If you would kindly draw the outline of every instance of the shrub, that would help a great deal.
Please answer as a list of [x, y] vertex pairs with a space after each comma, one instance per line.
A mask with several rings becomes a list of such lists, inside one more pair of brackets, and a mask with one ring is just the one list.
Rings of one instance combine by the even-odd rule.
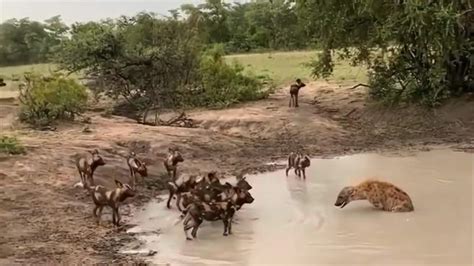
[[75, 116], [84, 112], [87, 102], [88, 95], [85, 88], [74, 80], [66, 77], [59, 73], [55, 73], [47, 77], [33, 73], [26, 73], [25, 78], [26, 82], [20, 85], [19, 91], [20, 91], [19, 99], [21, 103], [21, 108], [19, 116], [21, 120], [30, 124], [37, 126], [41, 126], [48, 125], [57, 120], [74, 120]]
[[23, 147], [15, 137], [4, 136], [0, 136], [0, 153], [15, 155], [21, 154], [25, 154], [26, 152], [25, 148]]
[[236, 62], [229, 64], [224, 61], [224, 47], [220, 46], [215, 46], [204, 53], [201, 57], [198, 73], [198, 86], [200, 89], [197, 94], [190, 99], [193, 106], [220, 107], [225, 107], [237, 103], [249, 101], [253, 101], [265, 98], [270, 94], [270, 90], [266, 88], [266, 83], [270, 80], [265, 76], [256, 76], [250, 73], [244, 73], [244, 67]]

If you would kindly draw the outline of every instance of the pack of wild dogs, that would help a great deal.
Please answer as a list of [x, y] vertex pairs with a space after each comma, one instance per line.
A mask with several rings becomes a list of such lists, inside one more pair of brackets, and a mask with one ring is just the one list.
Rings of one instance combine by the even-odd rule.
[[[224, 237], [232, 233], [232, 223], [235, 213], [246, 204], [252, 204], [254, 200], [250, 192], [252, 187], [243, 175], [237, 176], [235, 185], [228, 182], [222, 184], [217, 172], [209, 172], [206, 176], [188, 175], [181, 175], [177, 177], [178, 164], [185, 162], [178, 149], [169, 148], [168, 153], [163, 162], [164, 166], [171, 181], [167, 184], [169, 195], [166, 204], [167, 208], [171, 208], [171, 200], [176, 200], [176, 208], [180, 211], [185, 235], [188, 240], [196, 239], [199, 226], [205, 221], [213, 221], [222, 220], [224, 225]], [[124, 184], [115, 178], [116, 188], [110, 190], [101, 185], [95, 185], [94, 174], [97, 168], [106, 164], [99, 151], [95, 149], [76, 158], [76, 166], [80, 175], [81, 184], [90, 194], [94, 203], [93, 215], [100, 225], [102, 211], [104, 207], [110, 207], [112, 211], [112, 221], [115, 226], [119, 226], [121, 218], [119, 210], [120, 205], [128, 198], [135, 196], [137, 192], [136, 188], [138, 179], [144, 180], [148, 176], [147, 165], [132, 152], [126, 157], [126, 162], [130, 172], [128, 183]], [[384, 211], [397, 212], [408, 212], [414, 210], [412, 202], [407, 193], [390, 183], [376, 180], [367, 180], [358, 185], [345, 187], [339, 192], [334, 206], [343, 208], [352, 201], [361, 200], [367, 200], [376, 208]], [[288, 178], [289, 170], [294, 169], [294, 173], [297, 177], [306, 180], [306, 168], [310, 167], [311, 163], [310, 157], [300, 152], [291, 152], [288, 156], [288, 160], [285, 173]], [[298, 94], [300, 89], [307, 86], [299, 78], [290, 88], [290, 107], [298, 107]]]
[[[235, 213], [245, 204], [250, 204], [255, 200], [249, 192], [252, 188], [244, 176], [236, 176], [237, 184], [226, 183], [222, 184], [216, 172], [210, 172], [206, 176], [200, 177], [193, 175], [181, 175], [177, 177], [178, 164], [184, 162], [182, 155], [177, 149], [169, 148], [167, 158], [162, 162], [169, 176], [172, 181], [168, 182], [169, 197], [166, 205], [169, 209], [172, 199], [176, 199], [176, 207], [181, 213], [186, 239], [193, 240], [188, 234], [192, 228], [191, 235], [196, 238], [198, 229], [204, 220], [209, 221], [215, 221], [222, 220], [224, 224], [224, 236], [232, 233], [232, 220]], [[148, 174], [146, 163], [139, 159], [132, 151], [126, 159], [130, 172], [128, 183], [123, 183], [115, 179], [116, 188], [111, 190], [101, 185], [95, 185], [94, 174], [97, 168], [106, 164], [99, 151], [95, 149], [76, 158], [76, 164], [81, 180], [82, 187], [90, 192], [94, 205], [93, 214], [98, 225], [100, 224], [103, 207], [108, 207], [112, 208], [112, 221], [114, 226], [120, 226], [121, 216], [119, 210], [120, 205], [128, 198], [136, 196], [137, 191], [137, 182], [139, 178], [146, 178]]]

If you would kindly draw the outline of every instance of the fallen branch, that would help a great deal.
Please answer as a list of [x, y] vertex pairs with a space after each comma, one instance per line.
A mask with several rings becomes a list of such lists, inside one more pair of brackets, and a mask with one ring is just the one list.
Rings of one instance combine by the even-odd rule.
[[371, 88], [369, 85], [361, 83], [358, 84], [354, 86], [349, 88], [351, 90], [355, 89], [359, 87], [362, 87]]
[[348, 117], [349, 116], [357, 110], [357, 108], [353, 108], [351, 111], [344, 115], [344, 117]]

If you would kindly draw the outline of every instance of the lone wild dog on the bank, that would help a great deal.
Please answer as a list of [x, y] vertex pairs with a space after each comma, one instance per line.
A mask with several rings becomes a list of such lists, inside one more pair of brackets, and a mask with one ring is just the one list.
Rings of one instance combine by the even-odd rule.
[[288, 164], [286, 170], [286, 176], [288, 176], [288, 173], [291, 168], [295, 168], [295, 174], [299, 177], [301, 177], [301, 173], [303, 173], [303, 178], [306, 179], [305, 170], [305, 169], [311, 165], [309, 156], [305, 155], [304, 156], [300, 153], [299, 152], [297, 153], [291, 152], [289, 156], [288, 157]]
[[131, 152], [127, 159], [127, 164], [129, 168], [130, 172], [130, 180], [129, 184], [131, 184], [133, 188], [135, 188], [135, 184], [137, 181], [137, 173], [143, 178], [148, 176], [147, 171], [146, 163], [136, 158], [136, 154], [133, 152]]
[[115, 181], [117, 188], [113, 190], [108, 190], [104, 187], [99, 185], [91, 188], [92, 192], [92, 196], [95, 206], [93, 213], [94, 217], [96, 218], [97, 224], [100, 224], [101, 215], [104, 206], [108, 206], [112, 208], [112, 217], [114, 226], [119, 226], [121, 218], [119, 211], [119, 205], [129, 197], [133, 197], [135, 194], [134, 190], [127, 184], [122, 184], [120, 181], [116, 180]]
[[85, 154], [80, 156], [76, 158], [76, 166], [80, 175], [81, 180], [83, 188], [87, 189], [89, 187], [94, 185], [93, 175], [97, 167], [105, 165], [105, 161], [103, 159], [100, 155], [98, 150], [96, 149], [92, 151], [88, 151], [89, 154]]
[[296, 81], [296, 84], [292, 84], [290, 87], [290, 98], [289, 107], [299, 107], [298, 102], [298, 98], [299, 90], [307, 85], [305, 84], [298, 78]]
[[414, 207], [408, 194], [391, 183], [374, 180], [367, 180], [356, 186], [349, 186], [342, 189], [339, 194], [335, 203], [335, 206], [342, 208], [346, 206], [349, 202], [357, 200], [367, 200], [375, 207], [384, 211], [397, 212], [407, 212], [414, 211]]
[[164, 162], [164, 165], [167, 171], [169, 176], [174, 180], [176, 180], [176, 176], [177, 168], [178, 163], [185, 161], [184, 160], [181, 154], [178, 150], [173, 148], [169, 148], [168, 153], [168, 155]]

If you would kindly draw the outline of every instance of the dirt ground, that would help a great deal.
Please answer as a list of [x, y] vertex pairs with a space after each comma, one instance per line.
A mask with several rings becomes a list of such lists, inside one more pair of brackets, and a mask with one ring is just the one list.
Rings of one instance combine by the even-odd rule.
[[97, 226], [92, 217], [92, 200], [82, 189], [73, 187], [79, 178], [74, 162], [75, 155], [97, 147], [108, 164], [98, 169], [95, 175], [98, 183], [111, 187], [115, 178], [126, 182], [129, 173], [124, 157], [130, 151], [134, 151], [149, 164], [149, 176], [140, 187], [139, 195], [129, 201], [121, 210], [125, 221], [145, 202], [161, 193], [166, 177], [162, 162], [169, 146], [180, 148], [185, 160], [180, 169], [180, 173], [205, 173], [211, 170], [217, 170], [223, 174], [253, 173], [282, 167], [281, 162], [291, 150], [300, 149], [314, 157], [323, 157], [370, 151], [389, 152], [424, 149], [437, 145], [447, 146], [468, 151], [474, 151], [474, 112], [473, 97], [468, 96], [462, 99], [456, 99], [439, 109], [431, 111], [416, 107], [387, 109], [368, 104], [365, 100], [366, 94], [363, 89], [351, 89], [347, 86], [331, 84], [324, 82], [312, 82], [300, 92], [300, 108], [288, 108], [288, 96], [286, 87], [266, 100], [242, 105], [226, 110], [196, 111], [188, 113], [198, 126], [194, 128], [158, 127], [139, 125], [129, 119], [121, 117], [105, 117], [96, 112], [87, 113], [92, 118], [91, 133], [83, 133], [84, 124], [61, 125], [56, 131], [35, 131], [19, 126], [14, 114], [18, 107], [10, 100], [0, 101], [0, 131], [4, 134], [16, 134], [27, 148], [28, 154], [24, 156], [0, 156], [0, 265], [23, 264], [78, 263], [89, 264], [103, 262], [137, 263], [142, 261], [142, 256], [124, 255], [117, 252], [125, 245], [132, 248], [140, 246], [123, 228], [115, 229], [111, 226], [109, 211], [104, 211], [102, 226]]

